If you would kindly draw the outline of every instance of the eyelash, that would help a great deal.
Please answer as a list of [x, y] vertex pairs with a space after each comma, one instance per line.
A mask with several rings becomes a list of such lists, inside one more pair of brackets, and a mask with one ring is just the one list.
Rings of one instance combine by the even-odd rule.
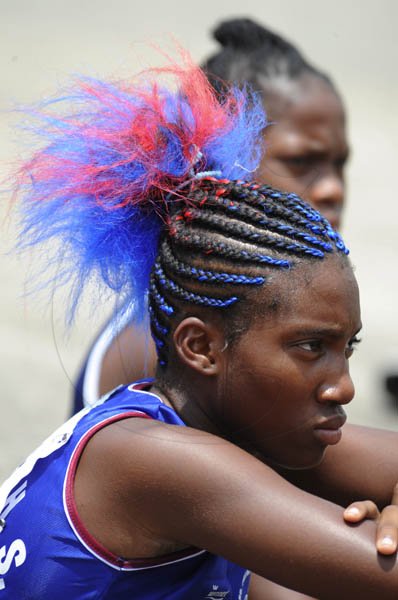
[[[309, 155], [304, 155], [302, 156], [294, 156], [285, 158], [284, 161], [290, 168], [300, 170], [308, 170], [316, 167], [320, 160], [317, 156]], [[334, 164], [335, 168], [341, 171], [343, 170], [347, 161], [347, 157], [342, 157], [335, 160], [333, 164]]]
[[356, 336], [350, 340], [348, 344], [348, 349], [351, 353], [352, 354], [355, 350], [358, 345], [362, 340]]
[[[322, 340], [310, 340], [297, 345], [308, 352], [320, 352], [322, 348]], [[356, 336], [351, 339], [348, 343], [346, 350], [349, 354], [350, 357], [357, 346], [362, 340]], [[304, 348], [307, 344], [307, 346], [312, 346], [310, 349]]]
[[297, 156], [299, 157], [294, 157], [286, 158], [284, 162], [289, 166], [289, 168], [300, 170], [305, 170], [310, 168], [315, 164], [315, 160], [311, 157], [307, 156], [301, 156], [303, 157]]
[[[302, 342], [297, 346], [309, 352], [318, 352], [321, 350], [321, 346], [322, 344], [321, 340], [311, 340], [304, 342]], [[304, 346], [308, 346], [312, 347], [309, 350], [305, 348], [304, 347]]]

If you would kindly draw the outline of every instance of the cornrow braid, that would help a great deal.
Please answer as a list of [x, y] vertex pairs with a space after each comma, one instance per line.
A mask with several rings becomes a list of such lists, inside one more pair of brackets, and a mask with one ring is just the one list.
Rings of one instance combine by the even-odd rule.
[[167, 241], [164, 241], [162, 251], [162, 263], [177, 274], [186, 277], [194, 279], [198, 281], [229, 283], [247, 285], [262, 285], [265, 281], [265, 277], [258, 276], [254, 277], [234, 273], [226, 272], [211, 271], [197, 268], [177, 259], [174, 255], [170, 245]]
[[[192, 181], [186, 188], [186, 202], [169, 203], [170, 213], [160, 241], [157, 258], [152, 269], [149, 291], [149, 304], [152, 330], [161, 366], [167, 364], [172, 323], [184, 305], [193, 305], [210, 309], [223, 310], [237, 304], [244, 293], [243, 289], [257, 287], [267, 283], [268, 274], [273, 270], [289, 270], [301, 261], [322, 260], [329, 254], [335, 253], [348, 254], [347, 250], [339, 235], [334, 232], [328, 222], [296, 195], [283, 193], [268, 186], [239, 181], [219, 180], [209, 176]], [[185, 188], [178, 191], [180, 201]]]
[[170, 291], [179, 299], [199, 305], [224, 308], [229, 306], [238, 300], [237, 296], [232, 296], [225, 299], [210, 297], [190, 292], [178, 284], [166, 275], [158, 260], [154, 266], [153, 272], [159, 283], [162, 287], [168, 291]]
[[[244, 205], [261, 206], [266, 215], [280, 217], [288, 222], [312, 233], [335, 242], [337, 248], [348, 253], [340, 235], [332, 229], [328, 221], [324, 217], [295, 194], [291, 193], [286, 194], [274, 189], [267, 185], [261, 185], [256, 183], [238, 182], [230, 182], [217, 191], [214, 197], [208, 194], [208, 189], [202, 190], [200, 204], [206, 204], [210, 206], [215, 202], [221, 202], [227, 210], [234, 211], [245, 210]], [[333, 251], [330, 243], [307, 235], [305, 231], [297, 231], [296, 235], [306, 241], [322, 248], [328, 252]], [[247, 211], [246, 216], [257, 222], [261, 221], [261, 213]], [[278, 230], [279, 224], [273, 221], [265, 223], [268, 228], [274, 227]], [[234, 189], [237, 183], [239, 188]], [[233, 201], [238, 198], [238, 203]]]
[[[203, 209], [189, 209], [189, 216], [193, 219], [195, 223], [201, 222], [206, 223], [209, 227], [219, 231], [226, 231], [244, 240], [271, 247], [275, 247], [299, 254], [309, 254], [323, 259], [324, 253], [319, 249], [295, 242], [288, 243], [281, 238], [276, 238], [266, 232], [258, 227], [255, 228], [246, 222], [241, 222], [234, 219], [226, 220], [223, 215], [216, 214], [212, 212], [206, 211]], [[238, 210], [241, 215], [250, 218], [252, 215], [253, 221], [258, 225], [269, 224], [270, 221], [262, 217], [254, 210], [249, 207], [235, 205], [226, 207], [232, 211]], [[327, 250], [331, 252], [332, 248], [329, 244]]]
[[154, 340], [160, 365], [164, 367], [167, 363], [167, 344], [166, 339], [170, 331], [170, 327], [167, 321], [165, 326], [161, 324], [163, 315], [163, 320], [165, 320], [165, 315], [169, 316], [173, 314], [174, 310], [172, 306], [166, 302], [165, 298], [160, 293], [157, 287], [154, 275], [152, 273], [149, 288], [149, 310], [152, 336]]
[[292, 265], [287, 259], [278, 259], [268, 255], [234, 247], [223, 241], [215, 240], [207, 240], [204, 236], [197, 233], [191, 228], [190, 232], [186, 229], [183, 231], [176, 230], [172, 238], [187, 248], [201, 250], [204, 255], [227, 258], [233, 261], [242, 261], [288, 268]]
[[[302, 208], [300, 205], [294, 206], [292, 203], [288, 208], [282, 205], [278, 206], [275, 200], [279, 198], [282, 202], [286, 199], [286, 195], [278, 192], [278, 195], [270, 194], [266, 196], [263, 194], [269, 192], [270, 188], [268, 186], [260, 190], [250, 190], [244, 198], [238, 195], [237, 196], [242, 202], [235, 203], [232, 199], [235, 195], [232, 187], [226, 190], [229, 192], [229, 197], [215, 196], [217, 197], [208, 197], [206, 204], [210, 206], [215, 203], [220, 202], [227, 210], [234, 211], [244, 210], [244, 205], [255, 206], [261, 207], [267, 216], [273, 216], [285, 218], [293, 225], [299, 226], [308, 232], [318, 234], [322, 236], [327, 234], [327, 224], [326, 220], [322, 223], [318, 220], [316, 224], [301, 216]], [[332, 249], [330, 245], [316, 238], [307, 240], [305, 231], [297, 231], [296, 235], [316, 245], [323, 247], [327, 252]], [[273, 222], [270, 220], [267, 224], [268, 228], [274, 227], [277, 231], [282, 225], [277, 221]], [[259, 221], [261, 216], [257, 212], [251, 214], [248, 210], [248, 215], [253, 214], [252, 218]]]
[[[322, 229], [319, 230], [312, 228], [313, 233], [319, 233], [328, 237], [333, 240], [337, 249], [342, 251], [348, 255], [349, 251], [345, 245], [340, 234], [332, 228], [330, 224], [325, 217], [294, 193], [284, 193], [274, 189], [267, 185], [262, 185], [255, 183], [243, 183], [252, 190], [258, 190], [273, 200], [278, 199], [286, 206], [300, 213], [310, 220], [318, 223], [322, 225]], [[277, 212], [280, 207], [275, 207]], [[294, 214], [291, 218], [295, 219]]]

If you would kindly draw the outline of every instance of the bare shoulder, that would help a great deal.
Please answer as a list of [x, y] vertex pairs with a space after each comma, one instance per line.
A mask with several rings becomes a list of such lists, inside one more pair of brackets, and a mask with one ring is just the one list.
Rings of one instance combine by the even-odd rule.
[[[77, 470], [75, 484], [75, 496], [80, 515], [86, 527], [95, 538], [116, 554], [131, 557], [146, 557], [175, 551], [195, 544], [196, 538], [191, 536], [190, 522], [194, 511], [199, 515], [210, 514], [207, 507], [212, 505], [214, 518], [227, 498], [236, 496], [239, 488], [243, 499], [251, 480], [268, 469], [258, 461], [232, 444], [214, 435], [187, 427], [166, 424], [149, 418], [134, 418], [130, 417], [111, 424], [98, 431], [90, 440], [84, 450]], [[203, 518], [194, 518], [194, 529], [199, 526]], [[243, 473], [247, 478], [246, 486]]]
[[[244, 473], [250, 470], [249, 479], [253, 474], [253, 470], [263, 473], [271, 470], [249, 454], [226, 440], [215, 435], [193, 428], [168, 424], [152, 419], [131, 417], [113, 423], [97, 432], [89, 442], [84, 452], [83, 461], [95, 466], [101, 464], [101, 471], [103, 475], [108, 471], [121, 474], [124, 485], [139, 486], [138, 482], [159, 485], [163, 479], [168, 487], [174, 483], [180, 484], [184, 481], [195, 487], [195, 494], [201, 488], [211, 484], [212, 480], [222, 477], [224, 484], [235, 479], [234, 472], [240, 471], [239, 480], [245, 477]], [[197, 475], [205, 472], [207, 476], [197, 479]]]

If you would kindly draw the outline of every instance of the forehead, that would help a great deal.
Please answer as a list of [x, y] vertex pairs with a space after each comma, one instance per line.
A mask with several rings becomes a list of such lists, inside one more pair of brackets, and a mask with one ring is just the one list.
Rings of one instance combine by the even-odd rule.
[[263, 286], [259, 299], [260, 303], [263, 294], [264, 306], [270, 304], [270, 297], [274, 297], [277, 309], [272, 316], [273, 325], [279, 326], [285, 329], [293, 328], [298, 329], [321, 329], [326, 327], [331, 330], [351, 335], [361, 327], [359, 295], [357, 283], [351, 267], [346, 259], [339, 256], [334, 255], [324, 260], [317, 262], [302, 262], [291, 270], [271, 277], [269, 281]]
[[301, 144], [307, 144], [311, 150], [323, 150], [325, 146], [330, 147], [347, 146], [345, 127], [345, 115], [344, 108], [340, 99], [328, 83], [316, 77], [308, 76], [281, 88], [276, 87], [269, 94], [265, 94], [265, 105], [271, 125], [266, 129], [266, 136], [273, 146], [279, 143]]

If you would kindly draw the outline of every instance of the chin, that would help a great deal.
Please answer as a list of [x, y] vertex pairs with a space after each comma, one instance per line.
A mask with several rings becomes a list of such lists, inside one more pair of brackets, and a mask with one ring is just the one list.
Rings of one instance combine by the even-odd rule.
[[286, 457], [274, 458], [266, 458], [265, 461], [269, 466], [279, 468], [286, 470], [296, 471], [301, 470], [308, 470], [314, 468], [318, 466], [322, 463], [325, 453], [325, 449], [321, 452], [313, 453], [300, 457], [298, 453], [294, 458], [290, 459]]

